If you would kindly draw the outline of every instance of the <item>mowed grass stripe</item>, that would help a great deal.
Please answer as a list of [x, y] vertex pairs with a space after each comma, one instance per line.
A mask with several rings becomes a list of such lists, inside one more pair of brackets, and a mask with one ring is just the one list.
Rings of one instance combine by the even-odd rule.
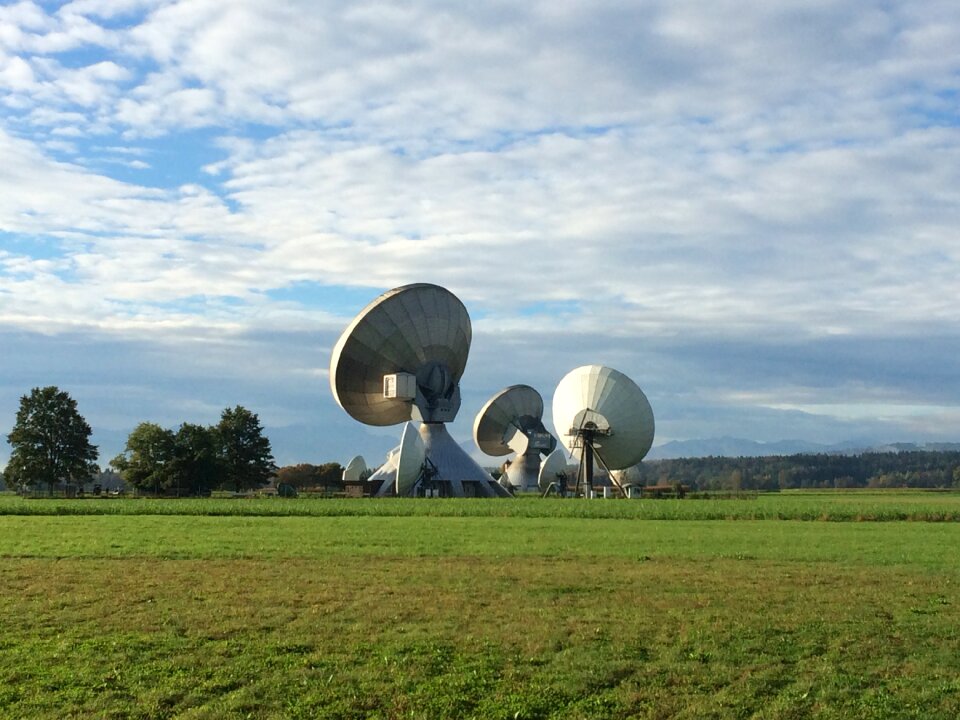
[[960, 604], [956, 596], [957, 569], [934, 571], [909, 567], [724, 559], [655, 559], [642, 562], [626, 557], [447, 557], [403, 558], [337, 554], [315, 558], [259, 559], [0, 559], [0, 584], [4, 589], [4, 631], [0, 644], [0, 716], [42, 718], [614, 718], [915, 718], [952, 720], [960, 714]]
[[381, 556], [385, 557], [624, 558], [637, 561], [677, 559], [716, 559], [824, 562], [852, 565], [910, 565], [917, 568], [948, 569], [960, 567], [960, 523], [817, 523], [794, 521], [666, 521], [476, 517], [338, 517], [150, 516], [107, 515], [103, 516], [7, 516], [0, 523], [0, 556], [10, 558], [303, 558]]

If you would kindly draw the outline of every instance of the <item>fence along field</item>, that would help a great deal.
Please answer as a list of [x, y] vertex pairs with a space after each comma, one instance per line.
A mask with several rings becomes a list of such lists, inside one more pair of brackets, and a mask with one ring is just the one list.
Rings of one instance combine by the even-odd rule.
[[[379, 515], [373, 501], [165, 501], [141, 500], [19, 501], [52, 514], [21, 514], [15, 498], [0, 502], [0, 575], [4, 604], [0, 654], [0, 717], [220, 718], [395, 717], [565, 718], [574, 717], [954, 718], [960, 715], [960, 523], [920, 520], [956, 518], [958, 496], [916, 493], [889, 495], [844, 494], [714, 501], [390, 502]], [[715, 506], [738, 520], [706, 520], [690, 514]], [[98, 515], [57, 514], [60, 507], [103, 508]], [[645, 520], [641, 506], [653, 507], [678, 519]], [[872, 514], [886, 522], [824, 522], [822, 518], [852, 520]], [[746, 519], [749, 506], [769, 519]], [[478, 509], [514, 506], [513, 514]]]

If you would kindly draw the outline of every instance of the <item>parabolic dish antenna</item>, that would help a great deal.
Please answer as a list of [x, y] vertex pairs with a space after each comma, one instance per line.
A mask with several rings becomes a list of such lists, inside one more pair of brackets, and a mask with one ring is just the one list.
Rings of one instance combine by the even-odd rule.
[[425, 460], [425, 445], [416, 427], [408, 421], [404, 426], [397, 462], [395, 488], [397, 496], [405, 496], [410, 494], [417, 482], [421, 478]]
[[547, 493], [553, 484], [559, 495], [565, 495], [566, 489], [566, 475], [567, 463], [566, 454], [559, 448], [549, 454], [544, 460], [541, 466], [538, 477], [538, 489], [543, 493]]
[[[330, 386], [337, 403], [353, 418], [367, 425], [383, 426], [418, 420], [423, 422], [419, 432], [425, 455], [418, 465], [431, 469], [431, 493], [455, 496], [495, 496], [510, 495], [448, 435], [444, 423], [454, 420], [461, 403], [459, 382], [465, 368], [472, 335], [470, 320], [463, 303], [449, 291], [437, 285], [422, 283], [400, 287], [384, 293], [362, 310], [341, 335], [332, 352], [330, 368]], [[401, 451], [370, 477], [378, 496], [398, 492], [409, 479], [399, 469], [400, 456], [405, 454]]]
[[629, 377], [614, 369], [599, 365], [587, 365], [572, 370], [558, 383], [553, 400], [553, 420], [563, 443], [573, 455], [581, 460], [581, 469], [578, 475], [578, 487], [583, 481], [587, 497], [592, 489], [594, 456], [609, 471], [624, 469], [641, 461], [652, 445], [655, 428], [652, 409], [644, 393]]
[[364, 458], [358, 455], [349, 461], [343, 472], [342, 476], [343, 482], [359, 482], [362, 478], [363, 474], [367, 472], [367, 467]]
[[617, 483], [621, 486], [625, 487], [635, 485], [644, 485], [644, 478], [640, 467], [637, 463], [625, 468], [614, 470], [612, 474]]
[[636, 488], [642, 488], [645, 480], [639, 464], [635, 464], [627, 468], [611, 471], [610, 475], [613, 483], [617, 485], [621, 492], [628, 497], [632, 497]]
[[448, 422], [453, 420], [460, 405], [459, 381], [465, 367], [472, 337], [471, 324], [466, 309], [458, 298], [444, 288], [429, 284], [412, 284], [386, 292], [367, 306], [345, 330], [333, 350], [330, 369], [331, 390], [338, 404], [355, 419], [367, 425], [382, 426], [397, 424], [411, 419], [432, 422]]
[[473, 434], [477, 446], [486, 454], [496, 456], [516, 452], [518, 456], [505, 473], [508, 484], [515, 489], [530, 491], [537, 489], [541, 454], [546, 455], [556, 449], [556, 440], [542, 424], [543, 399], [535, 389], [527, 385], [513, 385], [501, 391], [488, 401], [475, 418]]

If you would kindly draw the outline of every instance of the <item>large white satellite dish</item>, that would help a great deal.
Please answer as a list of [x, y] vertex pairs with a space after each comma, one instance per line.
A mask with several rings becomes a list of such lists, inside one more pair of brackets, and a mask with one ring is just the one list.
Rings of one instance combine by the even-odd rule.
[[365, 424], [378, 426], [393, 425], [412, 419], [430, 422], [448, 422], [453, 420], [460, 406], [459, 380], [465, 368], [472, 335], [470, 320], [465, 308], [458, 298], [442, 287], [428, 284], [412, 284], [388, 291], [369, 304], [343, 332], [332, 353], [330, 371], [331, 390], [338, 404], [355, 419]]
[[562, 441], [574, 457], [580, 458], [577, 486], [583, 485], [584, 494], [589, 497], [592, 491], [594, 458], [598, 459], [608, 472], [627, 468], [641, 461], [652, 445], [655, 428], [653, 412], [644, 393], [629, 377], [614, 369], [600, 365], [587, 365], [572, 370], [558, 383], [553, 400], [553, 420]]
[[[331, 390], [338, 404], [353, 418], [365, 424], [379, 426], [399, 424], [411, 420], [423, 421], [419, 433], [424, 446], [425, 458], [434, 473], [432, 482], [440, 495], [463, 496], [509, 496], [450, 436], [444, 425], [454, 419], [461, 404], [459, 382], [465, 368], [472, 335], [470, 319], [461, 301], [446, 289], [436, 285], [419, 283], [390, 290], [373, 301], [351, 322], [337, 342], [332, 353], [330, 371]], [[378, 486], [377, 495], [396, 492], [397, 464], [389, 462], [370, 478]]]
[[517, 452], [517, 458], [510, 464], [505, 473], [507, 484], [514, 489], [524, 491], [537, 491], [541, 454], [547, 455], [556, 448], [557, 441], [542, 424], [543, 400], [535, 389], [527, 385], [513, 385], [501, 391], [488, 401], [475, 418], [473, 434], [477, 446], [486, 454], [496, 456]]

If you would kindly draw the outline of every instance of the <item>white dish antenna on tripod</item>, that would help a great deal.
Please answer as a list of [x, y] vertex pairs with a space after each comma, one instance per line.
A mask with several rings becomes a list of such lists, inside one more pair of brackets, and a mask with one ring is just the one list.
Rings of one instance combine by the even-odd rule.
[[[434, 473], [432, 481], [439, 495], [462, 496], [509, 496], [450, 436], [444, 424], [454, 419], [461, 404], [459, 382], [465, 368], [472, 335], [470, 320], [463, 303], [448, 290], [436, 285], [419, 283], [393, 289], [376, 298], [351, 322], [337, 342], [332, 353], [330, 371], [331, 390], [338, 404], [353, 418], [365, 424], [377, 426], [393, 425], [412, 420], [423, 421], [418, 433], [423, 442], [425, 459]], [[392, 455], [386, 464], [370, 478], [378, 495], [398, 491], [398, 463]]]
[[549, 455], [557, 446], [556, 440], [543, 425], [543, 399], [535, 389], [527, 385], [513, 385], [501, 391], [488, 401], [475, 418], [473, 433], [477, 446], [487, 455], [500, 456], [515, 452], [518, 457], [509, 465], [500, 482], [520, 491], [533, 491], [537, 490], [542, 455]]
[[625, 469], [640, 462], [652, 446], [655, 428], [653, 412], [644, 393], [629, 377], [614, 369], [599, 365], [587, 365], [572, 370], [558, 383], [553, 400], [553, 420], [562, 441], [572, 455], [581, 461], [576, 488], [589, 498], [592, 491], [594, 459], [598, 459], [608, 472]]

